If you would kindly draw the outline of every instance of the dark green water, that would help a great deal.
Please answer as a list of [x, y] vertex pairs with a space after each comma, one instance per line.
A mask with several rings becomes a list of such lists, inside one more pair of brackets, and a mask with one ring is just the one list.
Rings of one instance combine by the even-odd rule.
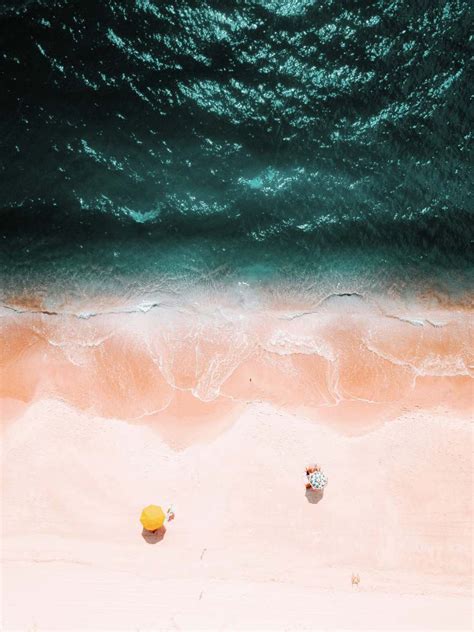
[[351, 290], [428, 287], [445, 292], [468, 290], [472, 277], [471, 127], [472, 119], [470, 81], [472, 10], [468, 1], [317, 1], [304, 0], [132, 2], [33, 1], [2, 4], [0, 11], [2, 97], [0, 206], [4, 294], [76, 292], [80, 286], [133, 295], [165, 286], [168, 290], [185, 282], [255, 281], [270, 283], [279, 278]]

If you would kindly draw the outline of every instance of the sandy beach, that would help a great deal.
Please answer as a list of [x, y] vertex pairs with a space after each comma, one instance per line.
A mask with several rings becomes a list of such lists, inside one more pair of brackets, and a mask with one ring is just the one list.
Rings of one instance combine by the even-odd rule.
[[[359, 298], [335, 297], [311, 309], [307, 305], [256, 303], [219, 305], [203, 295], [198, 306], [96, 315], [47, 313], [45, 308], [2, 310], [2, 496], [3, 630], [24, 630], [172, 630], [469, 629], [471, 622], [472, 553], [472, 381], [470, 373], [470, 322], [463, 306], [376, 306]], [[139, 519], [142, 508], [150, 503], [174, 506], [176, 517], [162, 537], [143, 533]], [[322, 496], [304, 489], [304, 467], [317, 460], [330, 480]]]
[[472, 6], [467, 0], [346, 2], [306, 0], [146, 0], [122, 1], [18, 0], [0, 4], [2, 52], [0, 242], [0, 632], [263, 631], [267, 632], [473, 630], [474, 329], [471, 110]]
[[[472, 499], [472, 436], [469, 420], [447, 409], [407, 411], [362, 436], [348, 436], [327, 424], [284, 412], [264, 402], [245, 405], [226, 430], [176, 449], [149, 423], [132, 423], [85, 414], [52, 399], [36, 402], [4, 427], [2, 473], [3, 629], [106, 630], [357, 629], [466, 630], [471, 627]], [[138, 518], [142, 507], [151, 502], [174, 505], [176, 514], [163, 539], [143, 536]], [[322, 498], [304, 492], [302, 466], [316, 457], [322, 462], [330, 480]], [[352, 574], [360, 575], [360, 584], [352, 585]]]

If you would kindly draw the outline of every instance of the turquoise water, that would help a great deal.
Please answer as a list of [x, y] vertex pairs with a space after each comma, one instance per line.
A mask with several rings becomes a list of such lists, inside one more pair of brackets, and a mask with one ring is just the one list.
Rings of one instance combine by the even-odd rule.
[[137, 2], [46, 2], [35, 0], [0, 9], [2, 44], [2, 123], [0, 204], [4, 298], [22, 292], [61, 293], [122, 293], [129, 296], [196, 283], [271, 283], [280, 278], [304, 287], [313, 282], [328, 290], [379, 291], [429, 288], [444, 292], [467, 291], [472, 282], [471, 124], [469, 72], [472, 14], [468, 1], [383, 1], [313, 2], [309, 0]]

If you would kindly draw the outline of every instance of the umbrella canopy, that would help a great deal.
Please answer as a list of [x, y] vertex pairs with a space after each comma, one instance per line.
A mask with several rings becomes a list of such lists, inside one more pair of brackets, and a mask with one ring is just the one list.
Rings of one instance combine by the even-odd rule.
[[160, 506], [150, 505], [143, 509], [140, 519], [143, 526], [146, 530], [153, 531], [162, 527], [164, 523], [166, 518], [165, 514]]
[[327, 484], [328, 480], [326, 475], [322, 471], [318, 471], [312, 473], [307, 476], [308, 480], [313, 490], [315, 489], [320, 490], [324, 489]]

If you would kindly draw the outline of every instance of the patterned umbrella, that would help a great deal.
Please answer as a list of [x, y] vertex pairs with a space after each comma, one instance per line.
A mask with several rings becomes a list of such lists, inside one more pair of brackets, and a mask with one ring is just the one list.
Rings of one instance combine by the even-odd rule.
[[312, 488], [313, 489], [322, 490], [327, 485], [328, 481], [327, 477], [324, 473], [320, 471], [316, 471], [308, 475], [308, 481]]

